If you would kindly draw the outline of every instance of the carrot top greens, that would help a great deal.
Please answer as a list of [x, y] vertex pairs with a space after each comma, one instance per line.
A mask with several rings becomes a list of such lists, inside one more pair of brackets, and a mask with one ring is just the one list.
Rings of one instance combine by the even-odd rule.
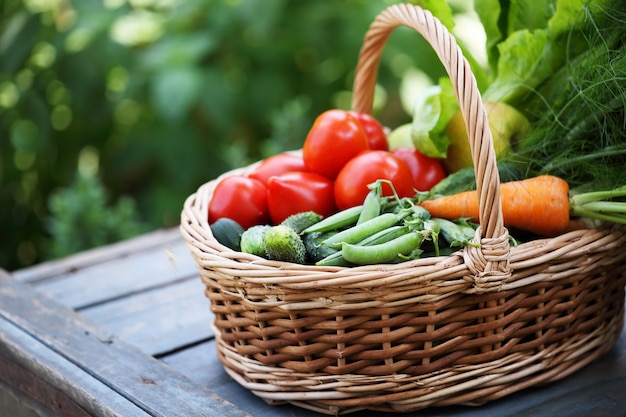
[[594, 191], [578, 194], [573, 194], [570, 198], [570, 213], [575, 216], [600, 220], [615, 223], [626, 224], [626, 201], [622, 201], [626, 194], [626, 186], [622, 186], [614, 189], [603, 191]]
[[572, 187], [581, 191], [616, 188], [626, 184], [626, 11], [623, 0], [586, 2], [576, 17], [579, 29], [570, 31], [564, 43], [565, 59], [563, 66], [534, 91], [528, 94], [523, 105], [533, 124], [533, 130], [520, 142], [517, 152], [511, 156], [526, 165], [529, 174], [546, 173], [566, 178]]

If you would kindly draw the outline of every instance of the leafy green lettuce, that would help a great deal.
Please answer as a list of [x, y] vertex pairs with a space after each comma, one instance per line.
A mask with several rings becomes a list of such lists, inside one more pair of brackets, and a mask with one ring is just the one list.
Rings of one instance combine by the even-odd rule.
[[447, 148], [450, 142], [445, 132], [446, 127], [451, 117], [457, 112], [459, 108], [451, 82], [449, 78], [442, 78], [437, 85], [432, 86], [423, 91], [418, 97], [415, 103], [411, 134], [411, 138], [414, 145], [424, 155], [435, 158], [445, 158]]
[[[552, 76], [560, 70], [571, 57], [568, 53], [584, 51], [584, 43], [572, 36], [573, 30], [582, 20], [580, 14], [590, 9], [590, 5], [600, 5], [609, 0], [537, 0], [532, 2], [525, 0], [474, 0], [474, 8], [485, 31], [488, 69], [479, 68], [475, 60], [467, 50], [463, 50], [477, 78], [481, 80], [478, 84], [483, 100], [504, 102], [522, 111], [537, 97], [536, 92], [549, 83]], [[430, 156], [444, 157], [449, 141], [445, 133], [445, 127], [458, 108], [454, 94], [450, 94], [449, 80], [440, 80], [438, 89], [427, 90], [419, 99], [414, 111], [412, 138], [416, 147]], [[440, 7], [431, 11], [436, 17], [444, 8]], [[443, 17], [448, 20], [447, 9]], [[577, 41], [582, 45], [577, 48]]]

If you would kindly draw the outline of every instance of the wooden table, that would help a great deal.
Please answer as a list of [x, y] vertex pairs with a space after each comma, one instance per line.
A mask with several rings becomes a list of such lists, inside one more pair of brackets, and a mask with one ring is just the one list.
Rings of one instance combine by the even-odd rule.
[[[216, 358], [214, 340], [210, 325], [212, 318], [194, 262], [177, 229], [155, 231], [144, 236], [10, 273], [0, 271], [0, 416], [186, 416], [223, 416], [312, 417], [321, 415], [289, 405], [271, 406], [241, 387], [227, 375]], [[542, 387], [531, 388], [477, 408], [462, 406], [430, 409], [400, 416], [613, 416], [626, 415], [626, 333], [621, 338], [611, 351], [599, 360], [561, 381]], [[356, 417], [381, 415], [372, 411], [350, 414]]]

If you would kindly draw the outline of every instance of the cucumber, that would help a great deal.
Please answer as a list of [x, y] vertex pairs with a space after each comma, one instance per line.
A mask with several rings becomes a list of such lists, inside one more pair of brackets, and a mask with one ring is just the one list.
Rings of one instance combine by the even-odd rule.
[[268, 259], [295, 263], [304, 264], [306, 260], [306, 250], [303, 242], [299, 234], [289, 227], [284, 225], [277, 225], [268, 229], [264, 236], [264, 242], [265, 252]]
[[233, 250], [238, 251], [240, 250], [241, 237], [244, 232], [243, 227], [238, 222], [226, 217], [217, 219], [211, 226], [210, 224], [211, 231], [215, 239], [221, 244]]
[[305, 211], [307, 212], [302, 212], [291, 215], [281, 222], [281, 224], [290, 227], [299, 234], [306, 229], [313, 225], [317, 223], [321, 220], [321, 216], [313, 211]]
[[257, 225], [249, 228], [242, 233], [240, 246], [242, 252], [256, 255], [262, 257], [266, 257], [264, 243], [265, 233], [272, 227], [268, 225]]
[[302, 239], [306, 249], [307, 258], [310, 262], [315, 263], [338, 251], [338, 249], [331, 248], [328, 246], [321, 243], [336, 232], [330, 232], [314, 232], [303, 235]]

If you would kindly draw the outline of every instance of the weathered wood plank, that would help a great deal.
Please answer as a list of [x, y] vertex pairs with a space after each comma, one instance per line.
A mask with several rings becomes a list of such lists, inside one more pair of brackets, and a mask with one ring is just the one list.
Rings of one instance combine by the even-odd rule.
[[13, 277], [20, 281], [31, 282], [75, 271], [86, 267], [91, 266], [117, 258], [129, 256], [136, 252], [157, 246], [166, 246], [173, 242], [182, 240], [180, 232], [178, 228], [169, 228], [156, 230], [137, 237], [117, 242], [109, 245], [88, 250], [57, 260], [53, 260], [45, 262], [26, 268], [12, 272]]
[[[43, 342], [3, 316], [0, 316], [0, 358], [0, 368], [3, 380], [20, 391], [29, 398], [51, 410], [55, 409], [57, 415], [62, 415], [62, 410], [73, 408], [69, 401], [93, 415], [119, 417], [127, 415], [149, 416], [135, 404], [119, 394], [111, 387], [91, 375], [62, 354], [56, 352]], [[21, 370], [24, 381], [17, 380], [10, 368], [6, 366], [8, 360]], [[57, 392], [50, 394], [46, 392], [55, 388]], [[55, 399], [51, 400], [48, 395], [56, 395]], [[23, 387], [31, 387], [28, 391]], [[27, 371], [29, 376], [23, 376]]]
[[[136, 415], [165, 416], [243, 416], [247, 415], [213, 393], [113, 335], [75, 312], [44, 296], [13, 279], [6, 273], [0, 271], [0, 350], [4, 356], [19, 366], [35, 374], [44, 381], [62, 390], [70, 398], [93, 415], [132, 416]], [[119, 410], [123, 407], [133, 407], [133, 412]]]
[[210, 325], [213, 318], [210, 308], [210, 304], [203, 292], [204, 287], [199, 278], [194, 277], [186, 281], [177, 282], [166, 287], [160, 287], [79, 311], [81, 314], [106, 328], [118, 337], [148, 353], [155, 356], [206, 340], [214, 336]]
[[198, 275], [197, 268], [183, 239], [180, 236], [177, 240], [141, 249], [129, 256], [115, 257], [91, 266], [85, 265], [78, 269], [35, 282], [31, 285], [59, 302], [75, 309], [80, 309], [90, 305], [101, 303], [159, 286], [186, 279]]

